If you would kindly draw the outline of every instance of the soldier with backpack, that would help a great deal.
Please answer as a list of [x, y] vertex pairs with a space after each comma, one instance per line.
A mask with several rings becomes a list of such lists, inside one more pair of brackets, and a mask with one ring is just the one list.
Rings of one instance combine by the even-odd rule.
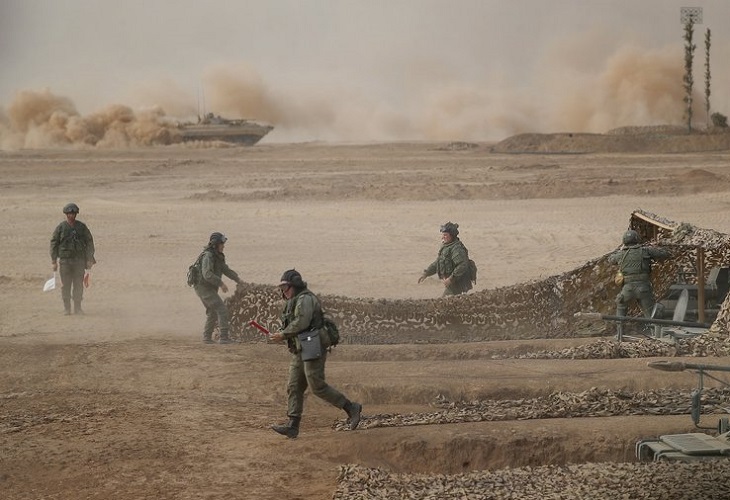
[[271, 426], [274, 431], [289, 438], [298, 437], [303, 408], [305, 391], [309, 386], [315, 395], [347, 413], [350, 430], [355, 430], [361, 419], [362, 405], [351, 401], [340, 392], [325, 381], [325, 367], [327, 348], [338, 339], [330, 338], [319, 299], [308, 289], [299, 272], [292, 269], [286, 271], [281, 277], [279, 288], [286, 303], [281, 317], [283, 329], [270, 335], [270, 340], [276, 343], [287, 343], [291, 356], [287, 389], [288, 397], [288, 406], [287, 413], [289, 420], [287, 424]]
[[436, 274], [442, 282], [445, 288], [443, 296], [449, 296], [467, 293], [472, 287], [472, 283], [476, 283], [476, 266], [473, 261], [469, 259], [468, 251], [458, 236], [458, 223], [448, 222], [440, 227], [442, 238], [442, 243], [436, 260], [424, 270], [417, 283], [420, 283], [430, 276]]
[[644, 316], [651, 317], [655, 299], [652, 285], [650, 278], [653, 262], [668, 259], [671, 255], [667, 249], [654, 246], [645, 246], [641, 244], [641, 239], [637, 231], [629, 229], [623, 235], [621, 248], [609, 256], [608, 261], [618, 266], [620, 275], [616, 283], [621, 285], [621, 290], [616, 298], [616, 316], [626, 316], [629, 303], [637, 300]]
[[210, 235], [208, 244], [195, 262], [190, 268], [188, 276], [188, 284], [192, 286], [206, 309], [206, 320], [203, 332], [203, 343], [213, 344], [212, 335], [217, 324], [220, 330], [220, 336], [219, 343], [228, 344], [232, 342], [229, 336], [229, 316], [228, 311], [218, 292], [219, 287], [223, 293], [228, 293], [228, 287], [222, 279], [223, 274], [238, 284], [242, 283], [237, 273], [228, 267], [225, 261], [224, 248], [227, 238], [221, 232], [215, 232]]

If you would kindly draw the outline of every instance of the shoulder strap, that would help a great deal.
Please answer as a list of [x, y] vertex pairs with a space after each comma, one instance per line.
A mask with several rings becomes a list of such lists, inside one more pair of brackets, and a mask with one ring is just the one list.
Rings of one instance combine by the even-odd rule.
[[297, 300], [306, 294], [312, 296], [314, 301], [315, 307], [313, 312], [312, 321], [310, 324], [310, 329], [317, 329], [322, 327], [324, 318], [324, 312], [322, 308], [321, 302], [317, 296], [312, 292], [308, 289], [306, 289], [297, 295]]
[[205, 254], [208, 250], [207, 248], [203, 250], [195, 261], [193, 265], [196, 266], [200, 265], [202, 263], [202, 259]]
[[624, 253], [622, 257], [620, 262], [619, 263], [619, 267], [622, 265], [630, 249], [631, 248], [626, 248], [625, 250], [624, 248]]
[[466, 254], [468, 261], [468, 250], [467, 248], [461, 240], [458, 240], [461, 246], [464, 250]]

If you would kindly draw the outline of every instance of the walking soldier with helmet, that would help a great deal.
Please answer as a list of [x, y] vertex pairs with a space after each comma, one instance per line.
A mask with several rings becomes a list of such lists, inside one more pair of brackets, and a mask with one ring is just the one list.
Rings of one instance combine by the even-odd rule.
[[[288, 398], [288, 423], [271, 426], [274, 431], [289, 438], [298, 437], [303, 408], [305, 391], [309, 387], [316, 396], [336, 407], [345, 411], [348, 417], [347, 422], [350, 430], [356, 430], [361, 419], [362, 405], [352, 401], [325, 381], [325, 368], [327, 348], [332, 344], [324, 328], [324, 316], [319, 299], [309, 290], [300, 273], [293, 268], [283, 273], [279, 284], [279, 288], [286, 302], [282, 316], [282, 329], [269, 337], [273, 343], [286, 343], [291, 353], [287, 390]], [[317, 344], [310, 347], [309, 343]]]
[[224, 293], [228, 293], [228, 288], [222, 279], [222, 275], [226, 276], [238, 284], [242, 283], [240, 276], [225, 263], [224, 247], [227, 240], [226, 236], [219, 232], [213, 232], [209, 238], [209, 242], [194, 265], [197, 269], [197, 277], [192, 284], [196, 293], [206, 309], [206, 320], [203, 332], [203, 343], [213, 343], [212, 334], [217, 324], [220, 330], [220, 344], [232, 343], [229, 336], [229, 315], [226, 306], [218, 293], [218, 288]]
[[476, 266], [473, 261], [469, 259], [468, 251], [458, 236], [459, 232], [459, 223], [448, 222], [439, 227], [442, 235], [442, 243], [436, 260], [427, 267], [419, 278], [417, 283], [420, 283], [430, 276], [436, 274], [444, 286], [443, 296], [451, 296], [466, 293], [473, 288], [472, 284], [476, 282]]
[[60, 223], [53, 232], [50, 243], [50, 253], [53, 271], [58, 271], [60, 266], [60, 276], [62, 284], [61, 293], [66, 316], [71, 314], [71, 299], [73, 298], [74, 314], [83, 314], [81, 303], [83, 299], [83, 282], [85, 272], [97, 262], [94, 257], [95, 251], [93, 237], [87, 226], [76, 218], [80, 210], [76, 203], [70, 203], [63, 207], [63, 212], [66, 216], [66, 220]]

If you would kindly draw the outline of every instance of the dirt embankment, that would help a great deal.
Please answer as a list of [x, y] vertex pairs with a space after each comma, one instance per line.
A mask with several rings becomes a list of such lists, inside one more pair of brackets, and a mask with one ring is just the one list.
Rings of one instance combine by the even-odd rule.
[[656, 127], [626, 127], [610, 131], [605, 134], [571, 133], [560, 133], [542, 134], [528, 133], [516, 135], [501, 141], [492, 147], [491, 151], [498, 153], [580, 154], [593, 153], [655, 153], [659, 154], [676, 153], [688, 153], [722, 151], [730, 150], [730, 129], [717, 129], [709, 131], [697, 131], [689, 134], [686, 128], [663, 126]]

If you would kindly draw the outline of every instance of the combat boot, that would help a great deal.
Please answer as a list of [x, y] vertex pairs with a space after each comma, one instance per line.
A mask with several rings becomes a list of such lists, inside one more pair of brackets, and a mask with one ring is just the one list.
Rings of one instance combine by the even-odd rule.
[[361, 419], [362, 405], [355, 402], [351, 402], [348, 400], [345, 404], [343, 408], [346, 412], [348, 416], [348, 422], [350, 430], [355, 430], [359, 424]]
[[220, 332], [219, 343], [222, 344], [229, 344], [233, 343], [233, 340], [229, 337], [229, 333], [228, 329], [223, 330], [222, 328]]
[[301, 417], [290, 417], [289, 422], [285, 425], [275, 425], [271, 427], [274, 431], [289, 438], [295, 438], [298, 436]]

